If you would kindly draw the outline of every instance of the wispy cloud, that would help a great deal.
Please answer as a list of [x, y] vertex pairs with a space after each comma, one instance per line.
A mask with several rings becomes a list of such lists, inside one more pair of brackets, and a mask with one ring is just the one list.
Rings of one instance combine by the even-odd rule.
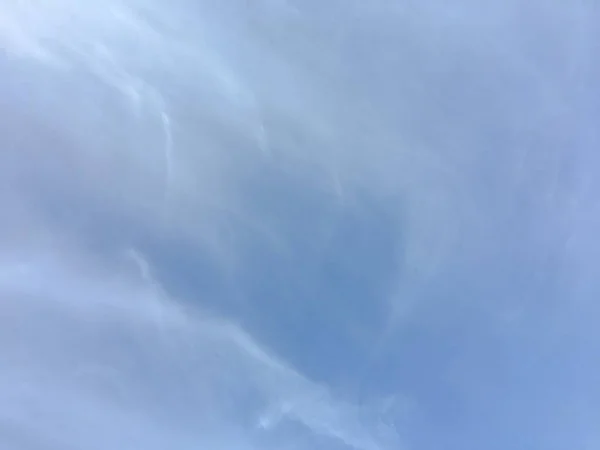
[[[327, 387], [316, 385], [264, 349], [236, 325], [207, 315], [196, 308], [187, 310], [142, 278], [124, 277], [122, 271], [103, 270], [88, 262], [68, 257], [69, 251], [58, 253], [33, 253], [26, 260], [12, 259], [3, 261], [0, 291], [3, 300], [2, 329], [0, 344], [3, 353], [0, 414], [4, 427], [13, 431], [0, 437], [7, 440], [15, 432], [24, 440], [38, 440], [41, 444], [23, 448], [45, 448], [53, 443], [67, 447], [105, 448], [111, 445], [129, 445], [162, 448], [170, 441], [183, 448], [205, 445], [241, 448], [256, 448], [262, 440], [267, 447], [281, 445], [276, 443], [269, 444], [260, 421], [265, 414], [279, 409], [278, 419], [302, 423], [310, 433], [340, 442], [354, 449], [381, 449], [379, 431], [365, 424], [359, 408], [334, 397]], [[273, 420], [269, 428], [278, 426]]]
[[[403, 445], [399, 421], [376, 399], [404, 397], [412, 367], [437, 376], [417, 355], [435, 352], [423, 334], [438, 339], [436, 324], [478, 323], [484, 315], [494, 331], [510, 322], [514, 335], [567, 328], [574, 335], [587, 315], [573, 310], [567, 297], [588, 311], [597, 285], [589, 262], [599, 252], [590, 240], [597, 220], [594, 144], [598, 65], [593, 58], [597, 14], [585, 1], [569, 8], [557, 2], [460, 2], [451, 8], [439, 2], [199, 1], [151, 2], [143, 1], [7, 0], [0, 7], [0, 193], [4, 218], [0, 224], [0, 443], [20, 449], [73, 448], [344, 448], [386, 450]], [[396, 334], [421, 322], [424, 328], [412, 336], [423, 348], [409, 350]], [[542, 316], [539, 298], [556, 297], [556, 309]], [[369, 379], [378, 369], [391, 371], [380, 384]]]

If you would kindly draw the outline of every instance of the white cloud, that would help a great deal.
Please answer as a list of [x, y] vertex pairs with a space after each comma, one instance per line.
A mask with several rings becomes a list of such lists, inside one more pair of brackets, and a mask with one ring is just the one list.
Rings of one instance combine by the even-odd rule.
[[[277, 409], [282, 403], [289, 406], [279, 411], [280, 417], [303, 424], [312, 433], [342, 442], [351, 448], [368, 450], [380, 448], [378, 431], [365, 424], [357, 407], [333, 397], [326, 387], [316, 385], [264, 350], [236, 325], [207, 315], [198, 309], [186, 310], [140, 277], [124, 277], [122, 272], [106, 271], [78, 258], [74, 260], [64, 248], [62, 252], [33, 254], [21, 261], [11, 258], [3, 260], [0, 287], [2, 302], [0, 345], [3, 355], [0, 385], [0, 420], [5, 427], [20, 430], [28, 436], [40, 440], [42, 448], [51, 443], [61, 443], [66, 447], [105, 448], [109, 446], [131, 445], [135, 447], [162, 448], [168, 442], [181, 443], [179, 448], [206, 445], [255, 449], [257, 425], [263, 411]], [[228, 443], [227, 429], [233, 430], [240, 442]], [[0, 440], [9, 438], [0, 433]]]
[[[163, 242], [172, 240], [204, 254], [235, 284], [240, 264], [251, 264], [241, 256], [248, 240], [289, 256], [294, 237], [256, 205], [251, 190], [270, 169], [309, 190], [334, 208], [353, 210], [364, 193], [382, 204], [400, 224], [394, 238], [404, 243], [389, 295], [389, 320], [373, 346], [373, 360], [379, 357], [396, 328], [443, 272], [464, 283], [472, 266], [499, 260], [553, 246], [581, 216], [591, 189], [563, 172], [566, 164], [590, 178], [586, 154], [571, 162], [571, 137], [591, 127], [580, 108], [585, 96], [572, 86], [585, 84], [593, 70], [582, 66], [592, 45], [591, 23], [580, 13], [559, 6], [533, 2], [530, 11], [517, 1], [481, 7], [467, 0], [450, 10], [438, 3], [355, 2], [341, 6], [336, 2], [176, 2], [104, 2], [12, 0], [0, 5], [1, 111], [0, 197], [6, 218], [0, 225], [2, 324], [0, 349], [11, 357], [0, 364], [0, 427], [0, 434], [23, 448], [45, 448], [53, 442], [88, 448], [118, 448], [124, 441], [143, 448], [187, 447], [245, 448], [294, 446], [291, 435], [307, 432], [359, 450], [394, 449], [400, 437], [370, 409], [335, 395], [336, 387], [314, 382], [260, 344], [228, 315], [217, 318], [176, 298], [153, 277], [153, 261], [146, 261], [134, 242], [139, 235]], [[544, 13], [543, 24], [532, 28], [547, 38], [564, 35], [564, 48], [550, 55], [525, 27], [534, 12]], [[576, 261], [587, 266], [589, 230], [585, 226], [572, 242]], [[287, 421], [302, 425], [302, 432], [287, 430]], [[587, 271], [581, 285], [595, 287]], [[504, 307], [489, 303], [494, 313]], [[514, 219], [526, 216], [517, 228]]]

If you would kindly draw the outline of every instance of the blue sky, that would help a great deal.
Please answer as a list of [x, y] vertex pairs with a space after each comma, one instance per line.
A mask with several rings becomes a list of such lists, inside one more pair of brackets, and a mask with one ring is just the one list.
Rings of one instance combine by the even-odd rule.
[[545, 449], [594, 450], [600, 445], [599, 333], [597, 329], [599, 191], [596, 122], [599, 116], [598, 11], [594, 2], [528, 1], [446, 2], [235, 0], [190, 2], [45, 0], [9, 1], [0, 6], [0, 199], [3, 210], [0, 238], [0, 447], [18, 450], [124, 449], [323, 450]]

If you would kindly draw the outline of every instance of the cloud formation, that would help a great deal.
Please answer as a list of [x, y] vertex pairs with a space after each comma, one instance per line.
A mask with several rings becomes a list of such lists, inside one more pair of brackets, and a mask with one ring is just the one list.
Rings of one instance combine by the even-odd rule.
[[[519, 431], [523, 442], [569, 442], [580, 449], [590, 438], [598, 396], [590, 393], [589, 376], [582, 372], [594, 350], [595, 274], [596, 164], [597, 64], [593, 58], [598, 18], [594, 6], [582, 1], [567, 8], [558, 2], [460, 2], [451, 8], [441, 2], [204, 1], [163, 3], [128, 0], [97, 2], [14, 0], [0, 6], [0, 176], [0, 198], [5, 218], [0, 225], [0, 351], [0, 443], [15, 449], [140, 448], [258, 448], [387, 450], [411, 444], [419, 449], [440, 446], [429, 435], [435, 434], [453, 449], [465, 442], [506, 444], [502, 423]], [[579, 419], [562, 434], [542, 428], [559, 423], [575, 410]], [[536, 382], [541, 373], [550, 373], [548, 384]], [[481, 411], [485, 403], [496, 405], [496, 413]], [[472, 430], [490, 428], [485, 437]]]

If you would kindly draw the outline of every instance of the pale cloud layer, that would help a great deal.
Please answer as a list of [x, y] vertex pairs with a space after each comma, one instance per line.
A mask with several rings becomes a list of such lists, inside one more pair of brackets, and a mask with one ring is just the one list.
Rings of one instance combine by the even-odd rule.
[[82, 267], [82, 261], [62, 261], [55, 250], [51, 253], [30, 254], [26, 259], [3, 264], [1, 287], [4, 313], [2, 317], [2, 404], [3, 440], [19, 448], [103, 448], [130, 446], [137, 448], [163, 448], [170, 444], [182, 448], [205, 446], [220, 448], [278, 448], [287, 442], [269, 442], [267, 431], [279, 421], [288, 420], [302, 425], [319, 437], [337, 440], [351, 448], [379, 448], [381, 437], [373, 435], [365, 421], [374, 421], [351, 404], [334, 398], [327, 388], [311, 382], [265, 351], [236, 325], [180, 307], [142, 279], [136, 283], [123, 278], [123, 274]]
[[443, 2], [234, 0], [167, 3], [127, 0], [101, 2], [8, 0], [0, 8], [0, 199], [4, 211], [0, 231], [0, 399], [0, 445], [16, 449], [176, 448], [269, 449], [525, 448], [592, 449], [598, 445], [596, 427], [600, 397], [594, 378], [597, 343], [597, 214], [598, 20], [597, 6], [591, 2]]

